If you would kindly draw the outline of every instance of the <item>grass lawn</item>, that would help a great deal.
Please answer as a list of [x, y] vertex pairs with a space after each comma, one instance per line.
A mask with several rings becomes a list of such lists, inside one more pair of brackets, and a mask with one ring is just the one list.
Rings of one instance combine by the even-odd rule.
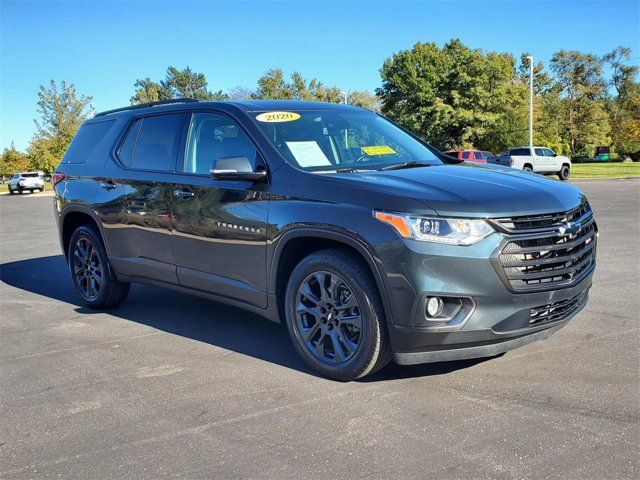
[[580, 164], [572, 164], [571, 178], [577, 179], [580, 178], [611, 178], [632, 177], [636, 177], [640, 176], [640, 163], [636, 162], [632, 163], [602, 163]]

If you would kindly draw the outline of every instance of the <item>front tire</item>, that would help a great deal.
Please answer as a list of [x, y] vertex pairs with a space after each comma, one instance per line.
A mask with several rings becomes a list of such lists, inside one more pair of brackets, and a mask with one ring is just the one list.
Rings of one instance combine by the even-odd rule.
[[321, 375], [341, 381], [349, 381], [364, 377], [384, 367], [390, 360], [390, 351], [382, 303], [379, 293], [370, 273], [357, 257], [340, 249], [329, 249], [316, 252], [303, 259], [292, 272], [288, 282], [285, 298], [285, 316], [289, 332], [297, 352], [310, 367]]
[[129, 292], [130, 284], [118, 281], [108, 259], [104, 245], [99, 234], [94, 227], [86, 225], [78, 228], [73, 234], [69, 243], [68, 258], [68, 263], [73, 285], [79, 297], [86, 306], [96, 309], [107, 309], [115, 307], [125, 300]]
[[563, 181], [567, 181], [569, 179], [570, 175], [570, 167], [567, 165], [563, 165], [559, 173], [558, 174], [559, 179]]

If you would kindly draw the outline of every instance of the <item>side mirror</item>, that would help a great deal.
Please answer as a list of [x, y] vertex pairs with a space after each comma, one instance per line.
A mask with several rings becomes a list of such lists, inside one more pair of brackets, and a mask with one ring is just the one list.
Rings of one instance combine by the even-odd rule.
[[235, 180], [259, 182], [267, 177], [267, 172], [263, 167], [259, 166], [254, 170], [250, 162], [247, 157], [223, 157], [214, 161], [210, 174], [213, 179], [220, 180]]

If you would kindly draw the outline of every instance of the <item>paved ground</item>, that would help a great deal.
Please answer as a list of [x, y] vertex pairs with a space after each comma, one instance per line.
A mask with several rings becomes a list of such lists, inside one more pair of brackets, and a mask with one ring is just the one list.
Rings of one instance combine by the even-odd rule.
[[639, 292], [640, 180], [575, 182], [590, 196], [600, 226], [599, 263], [592, 298], [586, 310], [548, 341], [527, 346], [497, 359], [402, 368], [393, 365], [367, 381], [342, 384], [312, 376], [296, 356], [284, 330], [253, 315], [199, 299], [146, 286], [135, 286], [126, 304], [110, 313], [95, 313], [78, 306], [57, 243], [49, 196], [0, 197], [1, 232], [0, 347], [0, 478], [156, 478], [164, 476], [188, 478], [499, 478], [638, 478], [640, 469]]

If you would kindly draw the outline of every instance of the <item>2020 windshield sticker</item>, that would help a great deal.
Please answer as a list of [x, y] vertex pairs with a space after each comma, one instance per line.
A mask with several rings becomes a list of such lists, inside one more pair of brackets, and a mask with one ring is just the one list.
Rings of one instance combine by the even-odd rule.
[[285, 122], [294, 121], [300, 119], [300, 115], [294, 112], [274, 111], [276, 112], [267, 112], [260, 114], [256, 116], [256, 120], [261, 122], [272, 123]]
[[370, 156], [387, 155], [392, 155], [397, 153], [390, 146], [384, 145], [377, 146], [365, 146], [360, 148], [366, 155]]

